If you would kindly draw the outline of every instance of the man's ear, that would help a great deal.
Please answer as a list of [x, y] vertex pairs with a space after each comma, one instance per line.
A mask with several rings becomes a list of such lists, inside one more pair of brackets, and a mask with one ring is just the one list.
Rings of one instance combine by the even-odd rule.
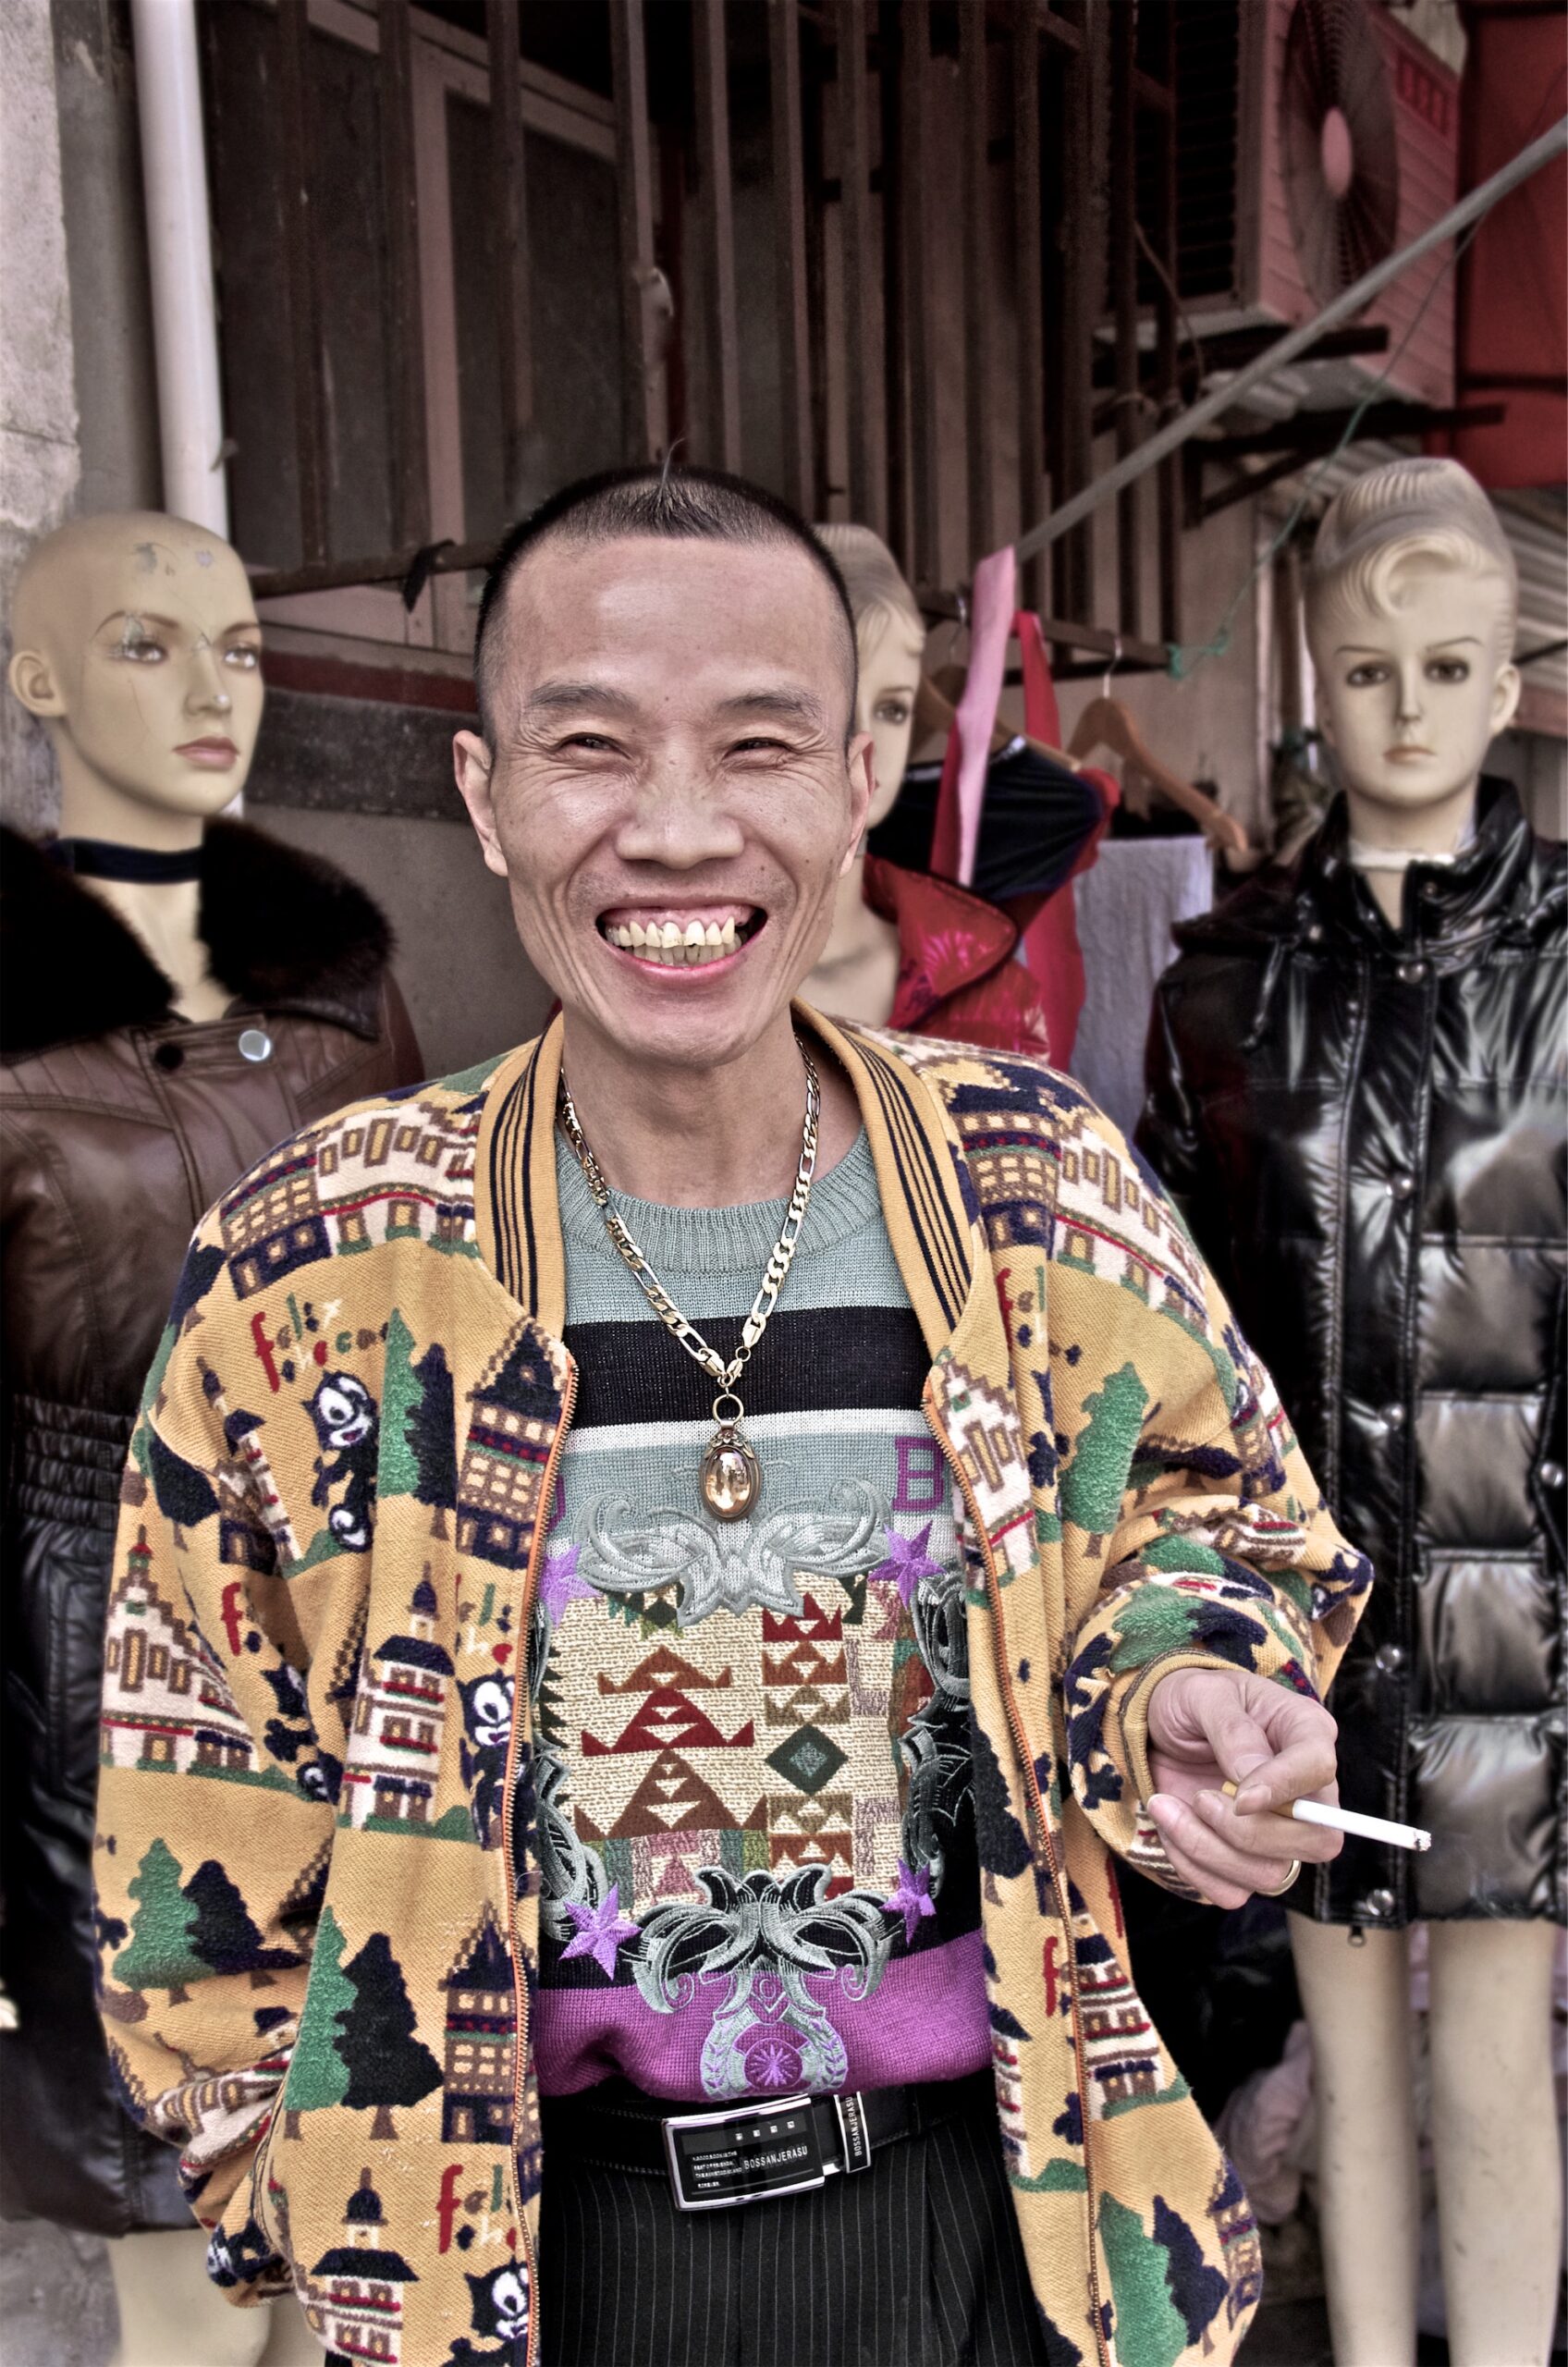
[[454, 734], [453, 754], [456, 782], [480, 841], [486, 867], [498, 876], [507, 877], [508, 868], [496, 828], [490, 751], [479, 734], [464, 730]]
[[41, 653], [31, 650], [18, 650], [13, 657], [8, 671], [8, 681], [13, 693], [30, 712], [41, 717], [58, 717], [65, 714], [65, 699], [57, 684], [53, 668]]
[[875, 767], [875, 740], [870, 732], [855, 734], [850, 743], [846, 761], [851, 804], [851, 829], [849, 844], [840, 866], [840, 877], [847, 873], [862, 848], [876, 788]]

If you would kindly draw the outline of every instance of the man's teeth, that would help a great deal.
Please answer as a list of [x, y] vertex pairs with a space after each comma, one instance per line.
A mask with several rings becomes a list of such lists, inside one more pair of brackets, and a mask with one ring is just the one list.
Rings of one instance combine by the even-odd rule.
[[683, 926], [672, 920], [644, 926], [637, 922], [606, 925], [604, 932], [610, 944], [666, 965], [699, 965], [720, 959], [734, 951], [741, 940], [733, 918], [722, 923], [692, 921]]

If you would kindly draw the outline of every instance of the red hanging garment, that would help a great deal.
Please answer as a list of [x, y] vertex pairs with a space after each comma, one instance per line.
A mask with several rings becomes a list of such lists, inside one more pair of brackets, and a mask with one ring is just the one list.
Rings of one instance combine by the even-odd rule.
[[[1097, 794], [1099, 809], [1065, 877], [1047, 894], [997, 895], [997, 901], [1019, 931], [1021, 959], [1032, 979], [1045, 1020], [1050, 1059], [1060, 1068], [1070, 1063], [1085, 991], [1084, 963], [1077, 931], [1073, 879], [1093, 865], [1121, 791], [1113, 777], [1091, 767], [1068, 767], [1079, 781], [1088, 780]], [[967, 819], [970, 867], [978, 840], [979, 815], [964, 811], [962, 717], [950, 731], [938, 797], [931, 852], [931, 871], [962, 885]], [[1021, 650], [1026, 735], [1050, 748], [1060, 743], [1060, 714], [1039, 619], [1030, 611], [1011, 612], [1007, 626]], [[994, 637], [999, 629], [996, 617], [982, 619], [983, 570], [977, 570], [975, 634]], [[987, 744], [995, 721], [994, 705], [984, 730]], [[969, 796], [974, 796], [973, 767]]]

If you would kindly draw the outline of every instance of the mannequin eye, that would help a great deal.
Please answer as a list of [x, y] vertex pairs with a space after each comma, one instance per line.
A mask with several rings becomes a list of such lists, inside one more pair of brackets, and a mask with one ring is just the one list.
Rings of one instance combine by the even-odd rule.
[[224, 663], [239, 670], [254, 671], [258, 669], [261, 658], [261, 650], [256, 644], [232, 644], [225, 653]]
[[168, 654], [165, 645], [152, 638], [143, 636], [121, 641], [116, 647], [114, 655], [116, 658], [131, 664], [154, 665], [162, 663]]
[[889, 699], [879, 703], [875, 711], [875, 719], [900, 729], [910, 721], [913, 711], [911, 704], [904, 699]]
[[1469, 679], [1471, 668], [1468, 661], [1458, 657], [1432, 659], [1426, 668], [1427, 678], [1435, 682], [1449, 684], [1457, 684]]
[[1375, 687], [1390, 679], [1390, 668], [1385, 661], [1367, 661], [1351, 668], [1345, 679], [1347, 686], [1352, 688]]

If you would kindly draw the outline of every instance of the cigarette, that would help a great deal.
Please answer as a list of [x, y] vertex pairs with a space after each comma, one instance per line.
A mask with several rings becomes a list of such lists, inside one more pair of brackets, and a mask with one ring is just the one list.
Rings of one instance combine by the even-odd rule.
[[1429, 1831], [1300, 1797], [1291, 1803], [1290, 1813], [1294, 1819], [1389, 1846], [1417, 1852], [1429, 1851], [1432, 1838]]
[[[1290, 1804], [1288, 1813], [1297, 1820], [1392, 1846], [1421, 1852], [1430, 1850], [1432, 1839], [1429, 1831], [1300, 1797]], [[1234, 1782], [1225, 1781], [1220, 1789], [1233, 1799], [1239, 1787]]]

